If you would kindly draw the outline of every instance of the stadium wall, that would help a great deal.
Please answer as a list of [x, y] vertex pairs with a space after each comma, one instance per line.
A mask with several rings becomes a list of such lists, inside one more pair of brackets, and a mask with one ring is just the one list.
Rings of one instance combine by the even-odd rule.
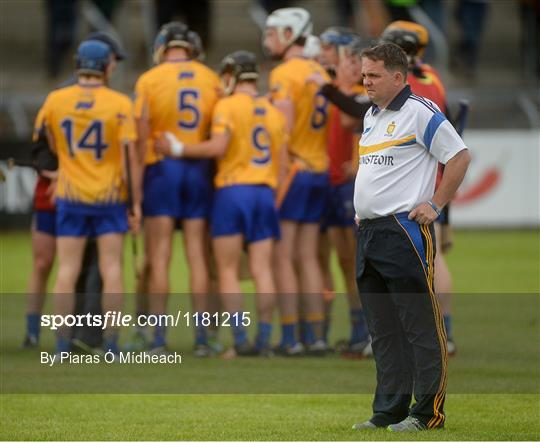
[[[453, 203], [451, 211], [451, 221], [453, 226], [459, 228], [518, 228], [522, 227], [535, 228], [540, 227], [540, 185], [539, 181], [540, 161], [540, 130], [468, 130], [464, 137], [473, 159], [468, 173]], [[0, 159], [0, 168], [7, 180], [0, 184], [0, 229], [15, 228], [21, 229], [29, 224], [35, 178], [35, 172], [28, 168], [16, 167], [9, 169], [5, 157]]]

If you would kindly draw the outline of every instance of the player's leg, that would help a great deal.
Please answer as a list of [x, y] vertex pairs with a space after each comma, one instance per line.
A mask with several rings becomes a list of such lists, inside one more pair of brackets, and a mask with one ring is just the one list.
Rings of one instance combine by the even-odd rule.
[[[332, 307], [335, 297], [333, 276], [331, 270], [330, 260], [332, 248], [329, 236], [328, 229], [325, 229], [320, 232], [318, 253], [318, 257], [323, 277], [323, 297], [325, 309], [324, 310], [325, 314], [324, 327], [324, 339], [328, 344], [328, 337], [331, 323]], [[305, 324], [300, 328], [305, 327]]]
[[271, 352], [270, 348], [273, 314], [276, 303], [276, 288], [273, 267], [274, 240], [280, 238], [279, 219], [275, 208], [272, 190], [268, 187], [252, 187], [254, 200], [247, 223], [248, 256], [250, 273], [254, 279], [257, 293], [258, 330], [255, 347], [260, 355], [267, 355]]
[[190, 290], [192, 294], [200, 296], [194, 298], [194, 310], [206, 310], [206, 299], [209, 289], [208, 249], [207, 240], [207, 223], [205, 219], [183, 219], [183, 237], [186, 256], [190, 269]]
[[145, 250], [142, 264], [140, 265], [138, 275], [135, 284], [135, 313], [138, 320], [135, 326], [135, 330], [131, 337], [126, 344], [124, 348], [127, 351], [142, 351], [150, 345], [150, 340], [147, 326], [142, 326], [146, 324], [143, 320], [148, 316], [148, 289], [149, 271], [150, 269], [148, 261], [147, 242], [145, 242]]
[[40, 319], [47, 290], [47, 283], [54, 261], [56, 251], [55, 224], [55, 212], [47, 212], [42, 216], [43, 211], [36, 212], [31, 234], [32, 252], [32, 269], [27, 288], [27, 306], [26, 323], [27, 327], [25, 340], [23, 344], [24, 347], [32, 347], [38, 344], [40, 332]]
[[[206, 219], [202, 218], [183, 219], [183, 239], [186, 258], [189, 266], [190, 282], [191, 304], [193, 313], [200, 316], [205, 312], [209, 312], [208, 304], [209, 284], [209, 248], [207, 236], [208, 225]], [[195, 327], [195, 344], [196, 352], [203, 347], [206, 351], [208, 343], [207, 327], [198, 322]]]
[[246, 349], [250, 348], [248, 340], [247, 332], [241, 322], [242, 316], [243, 298], [240, 287], [239, 272], [246, 229], [245, 213], [249, 195], [245, 186], [229, 186], [217, 190], [214, 196], [211, 224], [212, 248], [217, 268], [218, 286], [221, 299], [222, 310], [231, 316], [230, 323], [233, 335], [235, 349], [238, 354], [243, 354]]
[[[75, 306], [75, 285], [80, 272], [86, 240], [86, 237], [80, 237], [64, 236], [59, 232], [56, 242], [58, 261], [58, 268], [56, 280], [54, 288], [54, 307], [53, 309], [55, 314], [65, 316], [73, 314]], [[69, 351], [71, 338], [71, 328], [65, 326], [58, 329], [56, 341], [56, 352], [64, 352]]]
[[443, 225], [437, 221], [434, 224], [436, 240], [436, 249], [434, 279], [435, 291], [440, 304], [448, 341], [448, 354], [453, 356], [456, 352], [456, 347], [453, 339], [451, 306], [452, 290], [452, 278], [444, 256], [442, 245], [443, 244], [442, 233]]
[[[105, 315], [108, 312], [121, 311], [122, 307], [124, 286], [123, 283], [123, 241], [124, 235], [121, 233], [107, 233], [97, 237], [99, 267], [103, 282], [102, 311]], [[119, 333], [118, 328], [108, 327], [104, 330], [103, 337], [103, 347], [105, 351], [119, 352], [118, 343], [118, 337]]]
[[[76, 284], [76, 301], [75, 314], [87, 315], [85, 314], [96, 315], [101, 314], [102, 281], [99, 269], [97, 241], [93, 238], [89, 238], [84, 251], [81, 272]], [[84, 325], [76, 327], [73, 331], [72, 344], [85, 352], [90, 348], [101, 348], [103, 337], [103, 330], [98, 326]]]
[[276, 306], [276, 289], [273, 272], [273, 246], [274, 242], [273, 238], [268, 238], [263, 240], [254, 242], [249, 244], [248, 249], [249, 264], [250, 272], [254, 280], [257, 294], [257, 304], [258, 330], [255, 345], [256, 349], [260, 352], [266, 352], [270, 350], [270, 341], [272, 329], [272, 323], [274, 310]]
[[280, 317], [282, 333], [280, 348], [286, 349], [288, 348], [292, 349], [297, 346], [297, 342], [296, 330], [298, 322], [298, 282], [295, 267], [295, 250], [296, 238], [298, 227], [298, 223], [288, 220], [281, 220], [280, 226], [281, 230], [281, 239], [276, 243], [274, 255], [274, 265], [278, 294], [278, 300], [280, 311]]
[[[209, 311], [208, 303], [209, 283], [209, 255], [208, 220], [211, 214], [213, 195], [213, 189], [211, 179], [211, 164], [210, 160], [181, 160], [182, 174], [179, 187], [180, 205], [180, 217], [182, 221], [184, 248], [189, 268], [189, 275], [192, 312], [200, 316], [204, 313]], [[195, 329], [195, 353], [201, 355], [209, 350], [208, 345], [208, 328], [199, 322]]]
[[306, 337], [308, 346], [314, 347], [324, 344], [323, 338], [324, 334], [324, 304], [322, 292], [323, 286], [323, 282], [318, 257], [319, 223], [301, 223], [298, 229], [298, 238], [297, 243], [298, 259], [300, 278], [300, 285], [306, 319]]
[[[168, 216], [156, 216], [154, 217], [146, 217], [144, 223], [144, 229], [147, 255], [149, 267], [148, 290], [148, 312], [152, 315], [162, 315], [166, 314], [166, 308], [169, 290], [169, 269], [172, 252], [172, 244], [175, 222], [173, 218]], [[154, 327], [154, 336], [151, 345], [151, 349], [163, 349], [166, 344], [165, 335], [165, 325], [159, 324]]]
[[219, 291], [221, 295], [221, 302], [223, 311], [229, 313], [231, 317], [230, 322], [233, 335], [235, 348], [238, 349], [245, 347], [248, 342], [247, 332], [243, 326], [238, 320], [242, 318], [243, 300], [238, 275], [241, 256], [242, 252], [243, 234], [234, 234], [214, 237], [212, 241], [215, 255], [218, 273], [218, 281]]
[[356, 284], [355, 269], [355, 229], [349, 226], [344, 227], [333, 227], [329, 229], [330, 236], [333, 244], [335, 246], [340, 266], [344, 279], [346, 285], [350, 319], [351, 323], [351, 334], [349, 340], [349, 352], [358, 353], [362, 353], [369, 344], [369, 334]]

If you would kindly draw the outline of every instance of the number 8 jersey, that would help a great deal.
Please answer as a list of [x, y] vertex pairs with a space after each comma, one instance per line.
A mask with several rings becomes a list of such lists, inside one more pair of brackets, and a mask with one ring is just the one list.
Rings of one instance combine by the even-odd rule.
[[291, 100], [294, 105], [294, 122], [291, 134], [289, 149], [290, 153], [305, 162], [312, 172], [325, 172], [328, 168], [327, 138], [328, 102], [319, 92], [319, 86], [306, 81], [307, 77], [314, 72], [320, 72], [329, 83], [330, 79], [322, 66], [315, 61], [301, 58], [292, 58], [273, 69], [270, 75], [270, 84], [272, 101], [287, 99]]
[[126, 201], [127, 193], [124, 181], [124, 166], [123, 143], [136, 141], [133, 105], [129, 97], [112, 90], [103, 85], [91, 86], [74, 85], [57, 90], [49, 94], [40, 112], [50, 140], [50, 145], [55, 147], [59, 162], [59, 174], [56, 192], [57, 199], [94, 206], [122, 204]]
[[153, 149], [154, 140], [161, 133], [166, 131], [171, 132], [180, 140], [185, 143], [198, 143], [208, 138], [213, 108], [218, 99], [221, 88], [219, 77], [207, 67], [196, 61], [185, 59], [173, 61], [166, 61], [144, 73], [137, 82], [135, 89], [135, 110], [136, 118], [147, 118], [150, 124], [151, 133], [147, 143], [145, 158], [145, 164], [152, 164], [160, 160], [156, 155]]

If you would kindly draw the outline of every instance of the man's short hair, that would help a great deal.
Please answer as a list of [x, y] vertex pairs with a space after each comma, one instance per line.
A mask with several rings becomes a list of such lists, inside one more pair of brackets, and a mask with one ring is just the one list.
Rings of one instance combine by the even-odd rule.
[[360, 55], [373, 61], [378, 61], [382, 60], [384, 63], [384, 67], [389, 71], [400, 71], [406, 80], [408, 69], [408, 60], [405, 52], [397, 45], [393, 43], [382, 43], [370, 48], [364, 49]]

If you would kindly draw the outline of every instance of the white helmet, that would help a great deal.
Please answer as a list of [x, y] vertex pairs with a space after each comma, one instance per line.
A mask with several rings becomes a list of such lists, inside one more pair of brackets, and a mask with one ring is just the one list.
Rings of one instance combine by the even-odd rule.
[[320, 40], [316, 35], [310, 35], [306, 38], [306, 42], [304, 46], [303, 55], [308, 58], [315, 59], [320, 56], [321, 49], [321, 45]]
[[[292, 7], [274, 10], [267, 18], [266, 23], [266, 27], [275, 27], [278, 33], [279, 38], [282, 43], [290, 45], [294, 43], [299, 37], [303, 37], [307, 38], [312, 32], [312, 23], [310, 15], [308, 11], [302, 8]], [[285, 37], [284, 32], [288, 27], [292, 32], [291, 38], [287, 40]]]

